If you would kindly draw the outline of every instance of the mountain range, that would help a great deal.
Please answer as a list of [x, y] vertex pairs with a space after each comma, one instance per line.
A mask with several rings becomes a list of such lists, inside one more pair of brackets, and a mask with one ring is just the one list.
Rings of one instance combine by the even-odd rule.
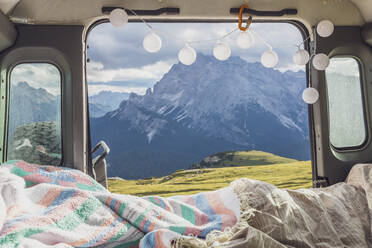
[[61, 108], [60, 95], [56, 96], [50, 93], [43, 88], [35, 88], [31, 86], [26, 82], [20, 82], [11, 85], [10, 96], [10, 109], [9, 132], [9, 136], [11, 136], [17, 127], [21, 126], [27, 123], [42, 122], [48, 121], [50, 122], [59, 121], [61, 118]]
[[308, 131], [307, 106], [301, 99], [301, 94], [306, 85], [305, 72], [301, 71], [297, 72], [288, 71], [283, 73], [277, 70], [263, 67], [260, 63], [251, 63], [234, 56], [225, 61], [218, 61], [214, 57], [198, 54], [197, 61], [189, 67], [179, 63], [175, 64], [152, 89], [148, 89], [145, 95], [130, 94], [128, 99], [123, 100], [118, 108], [98, 118], [91, 118], [91, 133], [93, 142], [104, 140], [112, 148], [108, 160], [108, 176], [118, 176], [129, 179], [142, 178], [169, 174], [176, 170], [188, 168], [193, 163], [200, 161], [207, 156], [217, 152], [239, 150], [259, 150], [299, 160], [306, 160], [310, 158]]
[[[153, 88], [149, 88], [145, 95], [130, 94], [105, 91], [89, 98], [90, 106], [92, 144], [104, 139], [111, 149], [108, 159], [108, 175], [131, 179], [168, 175], [176, 170], [189, 168], [193, 163], [198, 163], [210, 155], [219, 152], [230, 151], [259, 150], [299, 160], [308, 160], [310, 156], [308, 133], [307, 106], [301, 99], [301, 94], [305, 86], [305, 73], [288, 71], [283, 73], [277, 70], [265, 68], [259, 63], [249, 63], [238, 57], [232, 57], [226, 61], [218, 61], [214, 57], [198, 54], [198, 59], [192, 66], [186, 66], [180, 63], [174, 65]], [[12, 85], [10, 100], [10, 135], [16, 127], [31, 122], [60, 121], [60, 96], [55, 96], [41, 88], [37, 89], [24, 82]], [[100, 106], [100, 112], [93, 112], [96, 106]]]
[[129, 95], [129, 93], [114, 92], [104, 90], [99, 92], [99, 93], [95, 95], [89, 96], [89, 108], [90, 116], [93, 117], [100, 117], [104, 115], [108, 112], [112, 111], [118, 108], [121, 102], [122, 101], [128, 99]]

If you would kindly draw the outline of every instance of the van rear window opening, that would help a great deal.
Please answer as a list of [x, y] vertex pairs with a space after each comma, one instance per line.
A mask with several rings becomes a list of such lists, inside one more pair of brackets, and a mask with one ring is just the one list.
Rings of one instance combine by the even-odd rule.
[[260, 61], [261, 54], [268, 48], [257, 38], [251, 48], [243, 50], [236, 44], [236, 33], [223, 40], [231, 47], [231, 56], [225, 61], [217, 60], [213, 55], [213, 43], [196, 43], [192, 45], [197, 52], [196, 62], [188, 66], [178, 62], [177, 54], [187, 41], [214, 38], [220, 36], [236, 27], [236, 23], [151, 23], [158, 33], [175, 39], [163, 39], [162, 47], [158, 53], [149, 53], [142, 47], [142, 40], [149, 32], [142, 23], [129, 23], [120, 31], [107, 22], [93, 28], [88, 36], [88, 47], [87, 56], [89, 60], [87, 67], [91, 136], [93, 145], [102, 140], [106, 142], [112, 151], [107, 158], [109, 182], [109, 189], [114, 192], [141, 195], [157, 194], [162, 195], [189, 194], [219, 188], [240, 177], [246, 177], [263, 180], [281, 187], [294, 188], [311, 187], [311, 173], [308, 113], [307, 106], [300, 97], [306, 86], [305, 67], [293, 64], [292, 55], [298, 49], [290, 44], [298, 44], [302, 42], [301, 32], [294, 26], [287, 23], [253, 23], [250, 28], [270, 42], [279, 56], [279, 64], [274, 68], [265, 68]]

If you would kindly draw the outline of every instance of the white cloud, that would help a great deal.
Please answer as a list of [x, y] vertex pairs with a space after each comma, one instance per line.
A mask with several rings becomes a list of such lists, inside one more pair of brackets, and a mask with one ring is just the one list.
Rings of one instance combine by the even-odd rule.
[[[161, 49], [158, 53], [154, 54], [147, 53], [142, 46], [142, 41], [145, 36], [149, 32], [147, 27], [142, 23], [131, 23], [127, 25], [122, 29], [113, 28], [110, 23], [99, 25], [93, 29], [89, 36], [88, 42], [90, 46], [88, 54], [92, 61], [98, 61], [103, 63], [107, 69], [116, 68], [136, 68], [162, 60], [177, 60], [177, 56], [178, 52], [187, 42], [217, 39], [237, 28], [237, 23], [151, 23], [152, 26], [162, 39], [163, 45]], [[295, 26], [287, 23], [253, 23], [250, 28], [264, 38], [278, 53], [280, 60], [278, 67], [288, 67], [287, 64], [292, 63], [292, 54], [296, 48], [294, 45], [301, 43], [302, 39], [301, 34]], [[259, 61], [261, 54], [268, 48], [257, 37], [254, 46], [247, 50], [243, 50], [237, 47], [236, 42], [238, 31], [223, 40], [230, 45], [233, 56], [250, 57], [250, 61]], [[197, 51], [211, 56], [215, 41], [192, 43], [192, 45]]]
[[12, 70], [11, 75], [11, 83], [16, 84], [20, 82], [27, 82], [31, 87], [38, 88], [42, 88], [46, 89], [50, 93], [56, 95], [61, 95], [61, 76], [59, 70], [53, 65], [45, 63], [26, 63], [24, 64], [19, 64]]
[[88, 65], [87, 68], [88, 81], [93, 82], [99, 82], [122, 81], [128, 81], [151, 82], [155, 82], [161, 79], [164, 74], [169, 71], [169, 70], [173, 64], [171, 61], [159, 61], [154, 64], [146, 65], [141, 67], [135, 68], [105, 69], [103, 63], [91, 61]]
[[118, 92], [125, 93], [129, 93], [133, 92], [140, 95], [144, 95], [147, 89], [147, 87], [137, 87], [119, 86], [107, 85], [103, 84], [99, 84], [97, 85], [88, 85], [88, 90], [89, 96], [95, 95], [104, 90], [107, 91]]
[[293, 63], [294, 64], [289, 64], [285, 66], [281, 67], [277, 67], [276, 69], [282, 72], [288, 71], [288, 70], [296, 72], [301, 71], [299, 70], [305, 71], [305, 66], [300, 66]]
[[[148, 33], [147, 27], [141, 23], [130, 23], [122, 29], [113, 28], [109, 23], [97, 26], [91, 33], [88, 40], [90, 45], [88, 55], [92, 62], [88, 66], [88, 82], [103, 82], [107, 83], [113, 81], [142, 82], [147, 82], [152, 85], [159, 81], [177, 60], [178, 52], [187, 42], [198, 41], [207, 41], [205, 42], [196, 42], [191, 44], [198, 53], [212, 55], [215, 40], [237, 28], [237, 23], [151, 23], [153, 27], [162, 39], [163, 45], [160, 51], [154, 54], [147, 53], [142, 46], [143, 37]], [[295, 26], [285, 23], [254, 23], [250, 28], [272, 46], [279, 56], [279, 63], [275, 69], [282, 71], [292, 70], [293, 71], [304, 70], [303, 66], [298, 66], [293, 63], [292, 56], [297, 49], [295, 45], [302, 42], [302, 36]], [[261, 55], [268, 48], [259, 37], [255, 37], [255, 44], [250, 48], [245, 50], [238, 47], [235, 40], [240, 31], [236, 31], [222, 41], [229, 43], [233, 56], [238, 56], [249, 62], [260, 62]], [[126, 92], [132, 91], [143, 95], [146, 88], [142, 85], [138, 87], [113, 85], [110, 89], [115, 91]], [[94, 90], [96, 91], [102, 86], [95, 86]]]

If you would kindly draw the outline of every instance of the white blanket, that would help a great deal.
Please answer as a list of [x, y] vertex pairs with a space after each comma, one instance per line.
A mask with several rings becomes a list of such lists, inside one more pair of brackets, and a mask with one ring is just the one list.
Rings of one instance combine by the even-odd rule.
[[[241, 221], [232, 229], [207, 238], [206, 240], [194, 239], [192, 247], [227, 247], [244, 248], [248, 247], [263, 248], [281, 248], [290, 247], [313, 248], [317, 247], [322, 248], [346, 247], [355, 248], [372, 248], [372, 221], [372, 164], [358, 164], [353, 167], [346, 181], [326, 188], [312, 189], [289, 190], [279, 189], [265, 182], [247, 179], [242, 179], [232, 183], [234, 190], [240, 198], [242, 212]], [[191, 243], [184, 239], [178, 243]]]

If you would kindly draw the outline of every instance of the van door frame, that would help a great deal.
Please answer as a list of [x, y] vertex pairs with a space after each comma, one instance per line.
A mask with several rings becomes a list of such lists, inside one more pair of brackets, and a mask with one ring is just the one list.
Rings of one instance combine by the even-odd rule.
[[[361, 67], [360, 74], [362, 85], [361, 86], [365, 110], [365, 114], [367, 135], [367, 139], [363, 147], [338, 150], [334, 148], [331, 144], [329, 136], [329, 123], [328, 104], [325, 71], [318, 71], [313, 68], [310, 69], [312, 85], [319, 91], [319, 101], [313, 105], [316, 149], [316, 157], [317, 161], [315, 171], [316, 171], [315, 180], [319, 181], [319, 186], [328, 186], [345, 180], [352, 166], [358, 163], [368, 162], [372, 161], [371, 127], [372, 119], [372, 98], [368, 96], [372, 89], [372, 49], [362, 41], [360, 33], [362, 28], [358, 26], [348, 26], [346, 27], [336, 26], [334, 32], [330, 37], [324, 38], [317, 35], [315, 40], [312, 44], [311, 48], [313, 52], [327, 54], [330, 58], [335, 56], [351, 57], [358, 58]], [[313, 31], [316, 35], [315, 27]]]
[[[1, 83], [1, 102], [0, 111], [7, 118], [2, 118], [0, 125], [0, 147], [6, 147], [6, 124], [8, 120], [7, 115], [9, 92], [10, 77], [11, 67], [22, 62], [50, 62], [58, 66], [63, 75], [62, 96], [62, 124], [63, 166], [78, 169], [86, 173], [86, 164], [87, 158], [85, 129], [86, 117], [86, 100], [83, 68], [84, 62], [84, 47], [83, 38], [84, 26], [76, 25], [17, 25], [18, 37], [14, 46], [5, 51], [0, 53]], [[0, 162], [4, 162], [4, 148], [1, 152]]]

